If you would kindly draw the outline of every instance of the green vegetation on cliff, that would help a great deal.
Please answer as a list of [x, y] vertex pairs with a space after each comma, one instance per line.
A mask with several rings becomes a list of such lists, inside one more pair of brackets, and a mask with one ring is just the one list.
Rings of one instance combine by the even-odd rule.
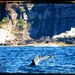
[[1, 20], [3, 21], [0, 21], [0, 24], [3, 23], [9, 22], [11, 20], [9, 18], [5, 17]]
[[17, 25], [19, 28], [23, 27], [24, 21], [23, 19], [19, 19], [17, 23]]
[[20, 8], [20, 12], [24, 13], [25, 12], [27, 11], [23, 8]]

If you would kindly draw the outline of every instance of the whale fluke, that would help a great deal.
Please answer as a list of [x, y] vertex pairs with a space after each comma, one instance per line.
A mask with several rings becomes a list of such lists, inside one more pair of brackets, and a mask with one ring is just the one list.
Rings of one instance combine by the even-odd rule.
[[38, 65], [39, 61], [40, 63], [41, 61], [52, 57], [53, 55], [40, 57], [37, 55], [32, 59], [32, 63], [29, 65], [32, 66]]

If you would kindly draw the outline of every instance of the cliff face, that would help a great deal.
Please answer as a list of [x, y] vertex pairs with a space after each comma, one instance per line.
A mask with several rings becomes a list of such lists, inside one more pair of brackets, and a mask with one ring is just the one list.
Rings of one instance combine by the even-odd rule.
[[5, 18], [6, 9], [5, 11], [6, 5], [5, 3], [2, 4], [0, 4], [0, 22], [3, 18], [4, 16]]
[[[12, 12], [12, 10], [10, 10], [11, 14], [9, 15], [9, 13], [6, 13], [6, 15], [10, 17], [11, 15], [11, 19], [12, 19], [12, 17], [15, 22], [16, 20], [21, 18], [25, 19], [24, 18], [27, 14], [27, 23], [31, 24], [30, 25], [29, 33], [30, 37], [35, 38], [33, 39], [38, 38], [39, 38], [43, 36], [47, 36], [54, 37], [52, 36], [57, 35], [61, 33], [62, 33], [71, 29], [71, 27], [74, 27], [75, 25], [75, 4], [35, 4], [31, 6], [29, 4], [29, 6], [25, 3], [21, 3], [19, 4], [15, 5], [17, 6], [13, 5], [12, 7], [15, 12]], [[26, 9], [26, 15], [24, 15], [25, 13], [20, 13], [19, 8], [20, 6], [24, 7], [25, 11]], [[29, 11], [28, 7], [32, 7]], [[13, 18], [16, 17], [15, 19]], [[16, 25], [16, 22], [15, 23]]]
[[38, 38], [44, 36], [48, 36], [53, 37], [53, 35], [56, 35], [71, 29], [71, 27], [74, 27], [75, 25], [75, 13], [74, 15], [75, 9], [74, 11], [75, 7], [75, 4], [35, 4], [33, 8], [32, 9], [28, 14], [29, 21], [31, 25], [30, 33], [31, 37], [35, 38], [38, 37]]

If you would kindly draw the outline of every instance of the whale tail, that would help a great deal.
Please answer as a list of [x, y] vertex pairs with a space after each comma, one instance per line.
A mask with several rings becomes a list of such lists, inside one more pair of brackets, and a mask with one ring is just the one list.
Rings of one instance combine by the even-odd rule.
[[44, 60], [52, 57], [54, 55], [49, 55], [51, 56], [44, 56], [40, 58], [40, 60]]
[[52, 57], [53, 55], [40, 57], [37, 55], [36, 54], [35, 58], [32, 59], [32, 64], [31, 62], [30, 66], [35, 66], [36, 65], [43, 60], [47, 59]]

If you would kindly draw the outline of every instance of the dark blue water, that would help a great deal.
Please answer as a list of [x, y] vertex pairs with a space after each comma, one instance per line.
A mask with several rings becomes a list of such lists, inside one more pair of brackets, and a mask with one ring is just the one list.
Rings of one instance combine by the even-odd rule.
[[[0, 72], [3, 73], [32, 73], [30, 74], [35, 73], [39, 73], [37, 74], [42, 73], [46, 73], [44, 74], [52, 73], [57, 74], [55, 73], [66, 74], [74, 74], [75, 72], [75, 46], [71, 46], [73, 47], [0, 47]], [[49, 55], [54, 55], [54, 56], [50, 58], [40, 62], [37, 66], [29, 66], [31, 62], [31, 61], [35, 56], [36, 55], [42, 56]]]

